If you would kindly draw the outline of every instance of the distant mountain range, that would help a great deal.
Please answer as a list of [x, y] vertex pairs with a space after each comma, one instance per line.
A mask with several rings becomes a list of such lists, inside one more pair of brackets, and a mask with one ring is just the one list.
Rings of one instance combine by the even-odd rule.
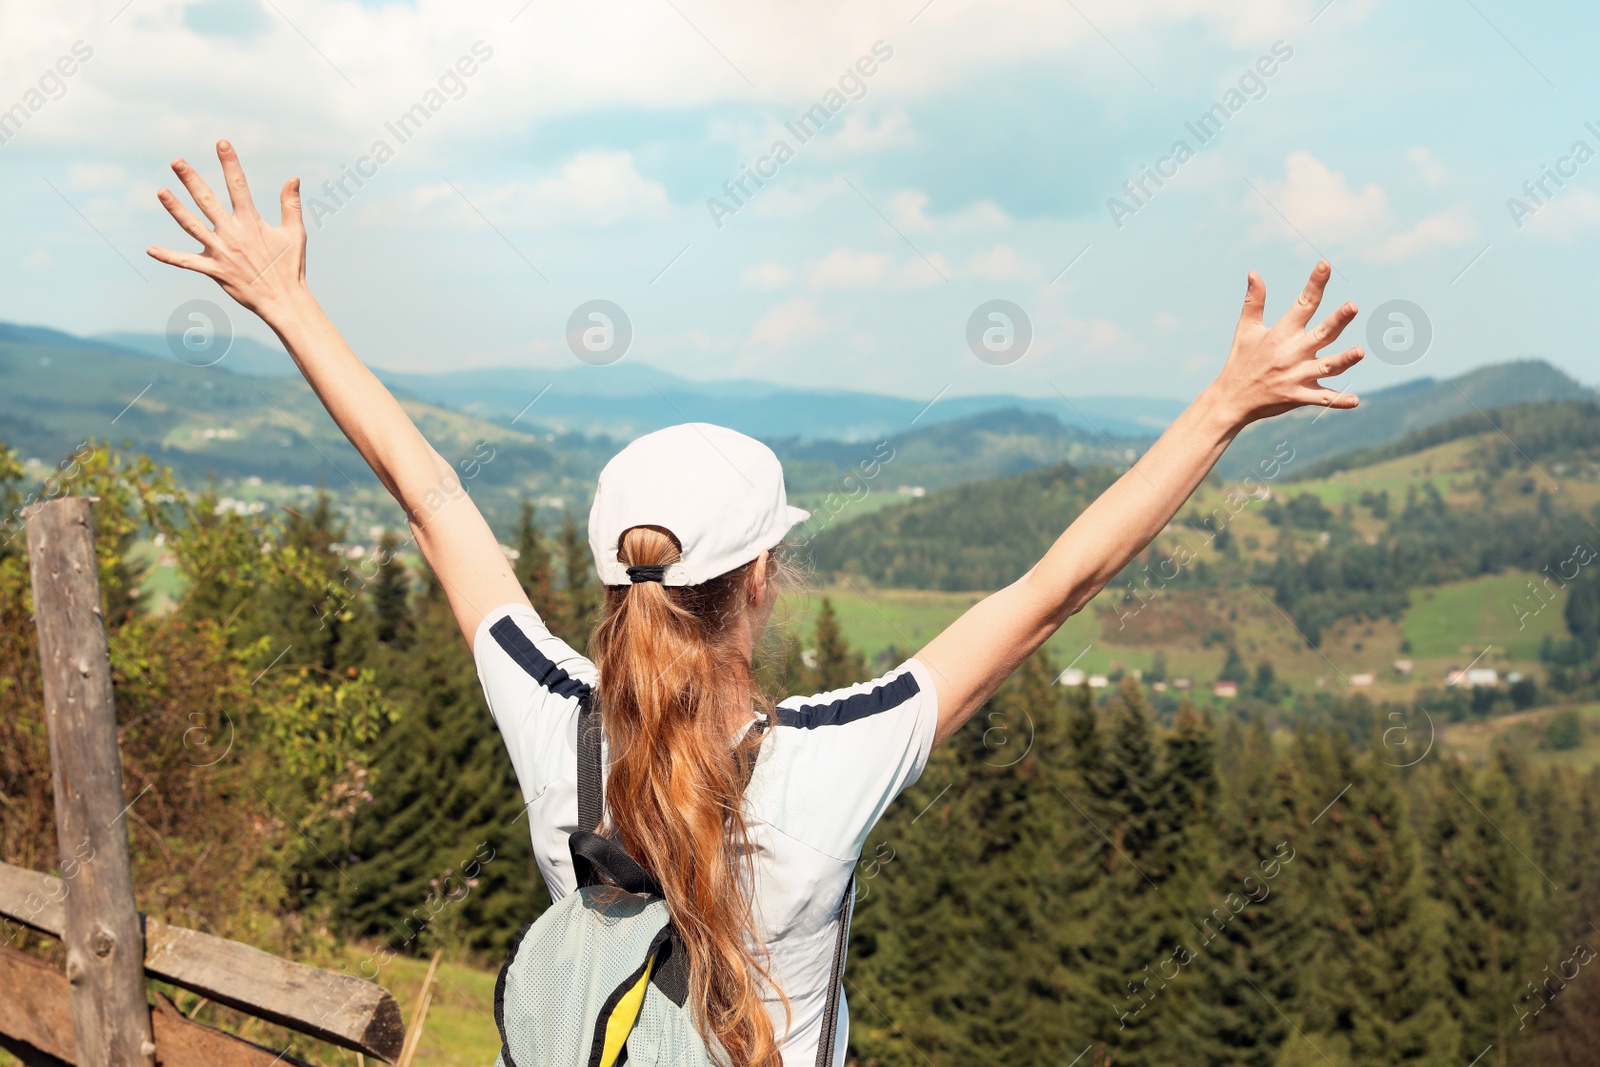
[[[659, 426], [696, 418], [731, 425], [769, 442], [785, 464], [790, 490], [804, 506], [817, 507], [832, 493], [854, 498], [865, 471], [877, 506], [890, 500], [1060, 465], [1125, 467], [1178, 409], [1177, 402], [1080, 398], [1070, 420], [1046, 401], [1006, 396], [912, 400], [852, 391], [809, 391], [750, 381], [694, 382], [642, 364], [605, 368], [468, 370], [435, 375], [382, 374], [446, 457], [469, 456], [480, 442], [492, 442], [497, 457], [473, 489], [491, 515], [510, 514], [524, 495], [583, 513], [599, 467], [631, 436]], [[192, 485], [211, 478], [283, 486], [326, 485], [367, 506], [386, 506], [382, 491], [281, 350], [242, 337], [219, 365], [200, 369], [175, 360], [160, 336], [125, 334], [83, 339], [58, 330], [0, 324], [0, 440], [50, 465], [87, 437], [109, 439], [153, 456]], [[1597, 393], [1540, 360], [1484, 367], [1445, 382], [1427, 378], [1366, 394], [1357, 411], [1304, 410], [1241, 433], [1218, 469], [1223, 477], [1239, 478], [1284, 440], [1295, 448], [1294, 476], [1343, 454], [1382, 447], [1405, 436], [1506, 404], [1551, 400], [1595, 401]], [[851, 506], [851, 520], [872, 509]]]
[[[497, 422], [529, 423], [559, 433], [571, 432], [628, 439], [658, 428], [687, 421], [708, 421], [760, 437], [845, 441], [874, 439], [1003, 408], [1050, 414], [1064, 424], [1116, 437], [1145, 438], [1159, 432], [1184, 408], [1184, 401], [1130, 397], [1032, 398], [1001, 394], [936, 398], [940, 385], [930, 381], [925, 397], [906, 398], [845, 389], [799, 389], [755, 380], [696, 381], [635, 360], [602, 367], [581, 364], [557, 369], [510, 366], [420, 374], [374, 369], [385, 383], [424, 401]], [[295, 366], [282, 348], [239, 336], [221, 364], [236, 373], [271, 377], [296, 376]], [[94, 339], [156, 359], [176, 361], [163, 335], [112, 332]]]
[[[222, 364], [202, 368], [132, 350], [105, 338], [85, 339], [49, 329], [0, 325], [0, 439], [34, 461], [40, 477], [87, 438], [105, 439], [151, 456], [193, 487], [214, 477], [227, 493], [270, 501], [301, 498], [304, 486], [327, 486], [355, 518], [391, 521], [396, 517], [377, 482], [299, 375], [251, 376]], [[822, 506], [832, 493], [857, 501], [865, 484], [878, 503], [906, 498], [898, 490], [927, 491], [1071, 460], [1087, 464], [1119, 461], [1146, 439], [1113, 438], [1062, 423], [1051, 414], [1009, 406], [941, 420], [911, 412], [900, 426], [855, 442], [774, 433], [750, 420], [728, 418], [748, 403], [730, 386], [721, 409], [696, 414], [739, 423], [769, 441], [785, 463], [790, 490], [803, 506]], [[466, 461], [494, 453], [470, 488], [493, 521], [506, 522], [524, 496], [540, 500], [545, 509], [585, 511], [599, 469], [628, 437], [557, 432], [529, 417], [492, 421], [425, 401], [397, 385], [407, 410], [446, 457]], [[771, 393], [770, 402], [781, 407], [783, 393]], [[293, 368], [280, 352], [271, 358]], [[539, 403], [552, 402], [554, 387]]]

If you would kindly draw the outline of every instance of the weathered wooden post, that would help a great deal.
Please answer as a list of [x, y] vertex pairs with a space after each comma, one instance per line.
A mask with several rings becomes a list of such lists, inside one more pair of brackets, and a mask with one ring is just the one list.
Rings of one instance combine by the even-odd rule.
[[24, 511], [52, 765], [58, 844], [67, 884], [64, 937], [77, 1063], [81, 1067], [153, 1067], [155, 1050], [144, 976], [144, 944], [133, 888], [107, 638], [97, 578], [91, 505], [87, 498], [69, 497], [35, 505]]

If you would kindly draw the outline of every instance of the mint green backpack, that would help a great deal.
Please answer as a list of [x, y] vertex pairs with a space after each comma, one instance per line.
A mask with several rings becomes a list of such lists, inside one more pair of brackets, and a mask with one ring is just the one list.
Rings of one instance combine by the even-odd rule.
[[[591, 831], [572, 833], [569, 844], [579, 888], [519, 931], [498, 977], [495, 996], [495, 1017], [502, 1041], [498, 1067], [728, 1067], [721, 1046], [708, 1047], [687, 1007], [689, 963], [658, 883], [618, 842]], [[580, 826], [599, 826], [603, 813], [600, 716], [588, 693], [582, 694], [578, 719], [578, 790]], [[831, 1067], [854, 881], [845, 890], [816, 1067]]]

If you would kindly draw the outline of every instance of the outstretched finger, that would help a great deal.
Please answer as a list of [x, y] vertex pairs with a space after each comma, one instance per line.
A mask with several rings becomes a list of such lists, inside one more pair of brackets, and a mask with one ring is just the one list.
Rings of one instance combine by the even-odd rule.
[[1250, 271], [1247, 276], [1247, 290], [1241, 315], [1241, 323], [1252, 323], [1258, 325], [1262, 323], [1266, 295], [1264, 282], [1256, 272]]
[[280, 194], [281, 225], [304, 232], [301, 209], [300, 182], [296, 176], [286, 182]]
[[1313, 379], [1337, 376], [1364, 359], [1364, 351], [1359, 347], [1354, 347], [1334, 355], [1317, 358], [1313, 363]]
[[1320, 304], [1326, 284], [1331, 274], [1330, 265], [1325, 261], [1319, 261], [1314, 268], [1306, 285], [1295, 302], [1285, 313], [1281, 321], [1290, 324], [1297, 330], [1303, 330], [1314, 314]]
[[1325, 319], [1310, 335], [1311, 347], [1313, 351], [1321, 349], [1336, 340], [1359, 311], [1355, 302], [1347, 302]]
[[1353, 409], [1359, 405], [1359, 399], [1355, 394], [1317, 386], [1306, 389], [1301, 402], [1308, 406], [1318, 406], [1345, 409]]
[[158, 191], [158, 200], [185, 232], [195, 239], [208, 250], [213, 247], [214, 233], [170, 190], [164, 188]]
[[218, 226], [230, 216], [207, 184], [187, 161], [180, 158], [172, 162], [172, 169], [189, 192], [198, 207], [214, 227]]
[[215, 260], [208, 256], [193, 253], [173, 251], [159, 246], [149, 246], [146, 251], [150, 257], [164, 263], [214, 277]]
[[236, 151], [227, 140], [217, 142], [217, 155], [222, 167], [231, 202], [234, 215], [249, 218], [259, 217], [250, 195], [247, 181]]

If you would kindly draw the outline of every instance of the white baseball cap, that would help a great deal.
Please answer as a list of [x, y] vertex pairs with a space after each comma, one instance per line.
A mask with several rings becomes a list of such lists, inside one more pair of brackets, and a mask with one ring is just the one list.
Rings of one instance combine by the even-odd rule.
[[780, 460], [765, 444], [736, 431], [709, 423], [688, 423], [662, 429], [636, 439], [609, 461], [600, 474], [589, 521], [590, 545], [600, 582], [608, 587], [631, 584], [628, 568], [617, 559], [621, 536], [634, 526], [658, 526], [670, 532], [681, 546], [681, 560], [668, 566], [661, 581], [668, 586], [697, 585], [747, 563], [778, 544], [793, 526], [809, 517], [809, 512], [788, 505]]

